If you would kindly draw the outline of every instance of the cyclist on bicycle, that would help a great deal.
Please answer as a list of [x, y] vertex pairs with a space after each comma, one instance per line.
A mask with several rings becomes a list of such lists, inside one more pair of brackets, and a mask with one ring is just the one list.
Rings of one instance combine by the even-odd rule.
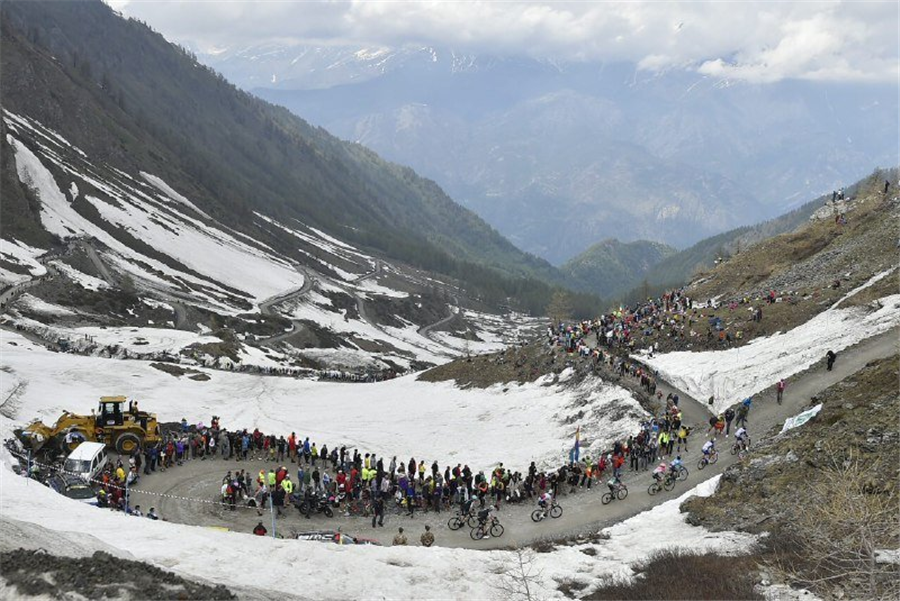
[[702, 450], [704, 457], [708, 458], [715, 450], [715, 443], [714, 439], [710, 439], [702, 446]]
[[485, 508], [478, 511], [477, 516], [479, 526], [484, 526], [488, 523], [493, 519], [493, 512], [498, 506], [490, 504], [485, 507]]
[[745, 427], [741, 426], [735, 433], [736, 443], [740, 443], [744, 448], [749, 448], [749, 435]]
[[614, 475], [615, 476], [606, 483], [610, 490], [610, 492], [614, 497], [617, 490], [621, 486], [621, 481], [618, 476]]
[[654, 470], [652, 476], [657, 482], [661, 482], [666, 472], [667, 468], [667, 464], [665, 462], [661, 462]]
[[548, 490], [539, 496], [538, 503], [539, 507], [546, 512], [548, 508], [552, 505], [553, 500], [553, 496]]
[[683, 465], [682, 459], [679, 454], [674, 460], [670, 463], [669, 468], [671, 472], [675, 473], [679, 472]]

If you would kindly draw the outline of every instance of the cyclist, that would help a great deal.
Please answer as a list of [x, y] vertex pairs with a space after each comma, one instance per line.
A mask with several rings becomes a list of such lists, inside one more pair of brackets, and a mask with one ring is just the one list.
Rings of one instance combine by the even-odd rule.
[[477, 515], [478, 525], [483, 526], [489, 522], [490, 522], [493, 516], [493, 512], [497, 505], [489, 504], [485, 508], [478, 511]]
[[478, 524], [478, 528], [483, 529], [485, 535], [484, 538], [490, 538], [490, 526], [494, 519], [493, 515], [493, 511], [500, 508], [494, 504], [489, 504], [483, 509], [479, 510], [477, 514]]
[[702, 451], [705, 458], [708, 458], [715, 449], [715, 443], [714, 439], [709, 439], [702, 447]]
[[553, 496], [548, 490], [539, 496], [538, 503], [539, 507], [546, 513], [548, 509], [552, 504], [553, 500]]
[[617, 474], [606, 483], [610, 490], [610, 492], [615, 498], [616, 490], [621, 486], [621, 481]]
[[736, 442], [741, 444], [745, 449], [749, 448], [749, 435], [745, 427], [741, 426], [735, 433]]
[[654, 470], [652, 476], [657, 482], [661, 482], [665, 474], [667, 469], [667, 465], [665, 462], [661, 462]]
[[670, 463], [669, 468], [672, 473], [678, 473], [683, 465], [682, 459], [679, 454], [674, 460]]

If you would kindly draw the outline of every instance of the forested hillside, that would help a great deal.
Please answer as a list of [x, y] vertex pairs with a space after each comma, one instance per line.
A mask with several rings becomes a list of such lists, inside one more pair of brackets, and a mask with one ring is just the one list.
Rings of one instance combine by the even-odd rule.
[[614, 239], [610, 239], [595, 244], [567, 262], [559, 268], [586, 290], [599, 294], [606, 298], [618, 296], [640, 283], [649, 270], [666, 258], [677, 252], [674, 248], [662, 243], [643, 240], [627, 243]]

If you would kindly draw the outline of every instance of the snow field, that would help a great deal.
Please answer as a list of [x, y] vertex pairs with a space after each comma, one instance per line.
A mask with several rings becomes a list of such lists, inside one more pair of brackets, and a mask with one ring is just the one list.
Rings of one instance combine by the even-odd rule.
[[[204, 343], [221, 342], [220, 338], [213, 336], [201, 336], [189, 331], [147, 327], [99, 327], [95, 326], [75, 327], [67, 327], [47, 325], [24, 317], [18, 317], [15, 322], [28, 330], [41, 334], [42, 338], [50, 340], [66, 339], [70, 341], [70, 347], [82, 348], [88, 345], [117, 346], [128, 350], [131, 356], [161, 353], [166, 352], [176, 354], [183, 348], [195, 343]], [[4, 331], [2, 337], [5, 342], [10, 335]], [[41, 301], [42, 306], [57, 307]], [[4, 347], [4, 357], [8, 350]], [[59, 307], [63, 312], [67, 309]]]
[[780, 379], [802, 372], [823, 358], [829, 349], [837, 353], [863, 340], [885, 332], [900, 325], [900, 293], [880, 299], [880, 308], [858, 307], [829, 309], [790, 331], [754, 340], [742, 347], [718, 351], [664, 353], [651, 358], [635, 356], [658, 372], [660, 376], [684, 392], [701, 401], [713, 395], [715, 412], [722, 411], [729, 406], [774, 384]]
[[[103, 395], [122, 394], [140, 401], [142, 407], [157, 414], [162, 421], [208, 422], [213, 414], [221, 416], [225, 428], [254, 428], [285, 435], [293, 431], [320, 444], [341, 445], [407, 460], [412, 456], [427, 462], [438, 460], [441, 465], [463, 463], [475, 469], [491, 469], [499, 462], [522, 472], [534, 459], [539, 466], [556, 467], [567, 459], [577, 424], [582, 424], [582, 448], [595, 450], [633, 432], [645, 413], [626, 390], [589, 379], [579, 387], [541, 382], [515, 386], [462, 390], [451, 382], [437, 383], [418, 382], [413, 375], [371, 384], [321, 382], [209, 370], [209, 381], [199, 382], [166, 374], [139, 360], [123, 361], [51, 352], [14, 333], [3, 331], [0, 341], [6, 373], [27, 384], [20, 400], [21, 411], [0, 427], [5, 433], [37, 416], [52, 423], [64, 409], [87, 414]], [[113, 342], [130, 333], [101, 331]], [[155, 330], [136, 329], [131, 335], [148, 335]], [[577, 421], [572, 417], [582, 410], [587, 417]]]
[[42, 315], [64, 317], [75, 316], [76, 312], [62, 306], [47, 302], [30, 294], [26, 293], [19, 296], [18, 303], [35, 313]]
[[52, 266], [63, 275], [75, 283], [88, 290], [96, 291], [110, 287], [104, 280], [84, 273], [61, 261], [51, 261]]

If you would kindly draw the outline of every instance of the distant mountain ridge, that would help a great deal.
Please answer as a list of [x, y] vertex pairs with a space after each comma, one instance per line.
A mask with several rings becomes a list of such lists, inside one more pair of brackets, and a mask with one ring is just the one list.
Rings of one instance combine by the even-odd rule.
[[[832, 194], [824, 194], [780, 216], [751, 225], [730, 230], [703, 240], [692, 246], [665, 257], [646, 271], [645, 278], [653, 291], [661, 291], [667, 288], [689, 283], [697, 272], [712, 269], [718, 260], [727, 259], [733, 255], [739, 254], [759, 243], [790, 232], [807, 224], [814, 213], [830, 206]], [[853, 198], [865, 190], [871, 191], [880, 187], [885, 179], [897, 183], [899, 170], [895, 167], [887, 169], [876, 169], [867, 177], [844, 187], [847, 198]], [[646, 294], [638, 284], [624, 299], [631, 301], [637, 300]]]
[[649, 238], [683, 248], [719, 232], [783, 213], [805, 199], [858, 178], [876, 164], [895, 163], [898, 100], [893, 86], [790, 81], [761, 85], [717, 80], [678, 70], [656, 73], [637, 70], [634, 65], [565, 62], [509, 57], [476, 56], [433, 47], [377, 48], [328, 47], [317, 55], [312, 48], [280, 47], [229, 49], [200, 59], [262, 96], [347, 139], [357, 141], [436, 180], [455, 199], [475, 211], [516, 244], [559, 265], [596, 240], [613, 237], [626, 241]]
[[623, 243], [615, 239], [608, 239], [595, 244], [576, 257], [569, 260], [560, 269], [574, 282], [579, 282], [583, 289], [595, 292], [605, 298], [615, 298], [639, 284], [650, 269], [677, 252], [675, 248], [659, 243], [642, 240], [629, 243]]

